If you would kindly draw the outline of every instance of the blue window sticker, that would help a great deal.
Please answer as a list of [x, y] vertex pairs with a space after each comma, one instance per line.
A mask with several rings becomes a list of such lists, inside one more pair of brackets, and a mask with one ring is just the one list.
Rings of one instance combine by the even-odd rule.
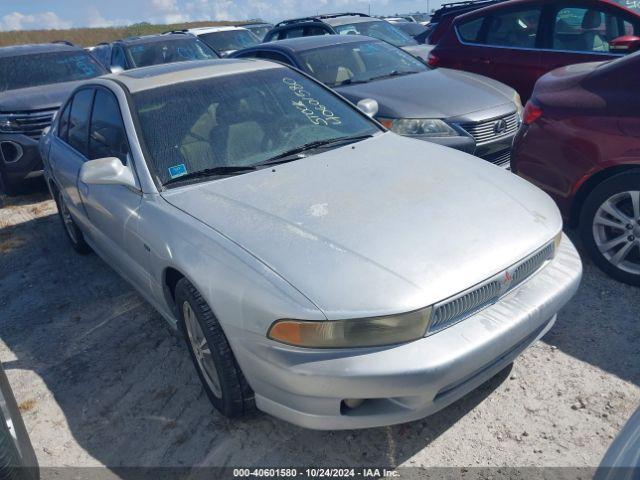
[[187, 170], [184, 164], [178, 164], [180, 165], [173, 166], [168, 168], [170, 177], [172, 179], [182, 176], [187, 174]]

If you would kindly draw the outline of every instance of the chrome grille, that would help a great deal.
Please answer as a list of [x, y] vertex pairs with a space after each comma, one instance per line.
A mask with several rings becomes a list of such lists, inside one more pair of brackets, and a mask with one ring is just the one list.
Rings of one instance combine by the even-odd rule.
[[18, 133], [26, 135], [36, 140], [40, 138], [44, 129], [51, 125], [54, 114], [58, 110], [47, 110], [43, 111], [25, 112], [10, 114], [11, 122], [15, 125], [11, 127], [11, 133]]
[[483, 158], [489, 162], [501, 167], [509, 169], [510, 165], [511, 151], [507, 150], [496, 155], [488, 156]]
[[[481, 122], [461, 124], [460, 127], [462, 128], [475, 138], [476, 143], [480, 144], [492, 141], [515, 133], [519, 127], [520, 121], [518, 112], [514, 112], [514, 113], [504, 116]], [[506, 121], [506, 127], [504, 131], [498, 132], [495, 130], [497, 123], [502, 120]]]
[[512, 275], [513, 279], [511, 285], [512, 288], [524, 281], [534, 273], [553, 255], [553, 243], [548, 245], [544, 248], [518, 265]]
[[528, 279], [548, 262], [553, 257], [554, 243], [552, 242], [547, 245], [522, 261], [496, 275], [479, 285], [461, 293], [434, 306], [432, 314], [432, 319], [426, 334], [431, 334], [461, 321], [482, 309], [496, 302], [503, 296]]

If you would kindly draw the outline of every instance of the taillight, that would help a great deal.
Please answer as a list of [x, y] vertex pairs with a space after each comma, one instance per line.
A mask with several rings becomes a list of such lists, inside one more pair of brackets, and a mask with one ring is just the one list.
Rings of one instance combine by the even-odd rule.
[[543, 112], [541, 108], [529, 100], [526, 104], [523, 114], [523, 123], [526, 125], [530, 125], [536, 121], [542, 116]]
[[440, 58], [432, 52], [431, 51], [428, 55], [427, 62], [428, 65], [433, 68], [437, 68], [440, 64]]

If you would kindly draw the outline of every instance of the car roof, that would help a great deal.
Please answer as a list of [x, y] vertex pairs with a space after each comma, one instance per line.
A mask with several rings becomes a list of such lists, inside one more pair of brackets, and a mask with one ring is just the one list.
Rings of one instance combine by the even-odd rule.
[[215, 59], [211, 60], [199, 60], [171, 63], [133, 69], [115, 74], [109, 74], [100, 78], [111, 80], [124, 86], [132, 93], [163, 87], [174, 84], [221, 76], [238, 74], [278, 68], [288, 68], [273, 62], [251, 59]]
[[71, 45], [64, 43], [48, 43], [44, 44], [27, 44], [4, 47], [0, 47], [0, 57], [9, 57], [42, 53], [82, 51], [84, 50], [80, 47]]
[[239, 24], [235, 26], [239, 27], [243, 27], [245, 28], [252, 27], [258, 27], [262, 26], [269, 27], [273, 27], [273, 24], [266, 22], [256, 22], [258, 23], [253, 23]]
[[213, 26], [209, 27], [200, 27], [188, 29], [185, 31], [196, 35], [201, 34], [214, 33], [218, 32], [231, 31], [242, 31], [247, 29], [242, 26]]
[[170, 41], [187, 38], [195, 38], [194, 36], [188, 33], [183, 32], [179, 33], [175, 32], [168, 32], [168, 33], [148, 35], [142, 36], [134, 36], [121, 39], [112, 43], [119, 43], [129, 45], [144, 44], [167, 41]]
[[301, 37], [279, 40], [261, 44], [251, 47], [246, 50], [279, 50], [294, 53], [310, 50], [327, 46], [352, 43], [360, 43], [369, 41], [380, 42], [379, 40], [361, 35], [316, 35], [314, 36]]
[[332, 26], [338, 26], [346, 24], [352, 24], [369, 22], [374, 21], [385, 21], [378, 18], [365, 16], [367, 17], [352, 15], [346, 15], [338, 17], [322, 19], [322, 21]]

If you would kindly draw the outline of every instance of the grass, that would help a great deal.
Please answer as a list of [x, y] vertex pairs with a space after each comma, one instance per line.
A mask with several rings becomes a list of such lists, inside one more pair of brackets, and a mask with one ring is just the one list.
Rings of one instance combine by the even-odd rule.
[[61, 40], [66, 40], [78, 45], [85, 46], [95, 45], [101, 42], [110, 42], [124, 37], [145, 35], [180, 29], [206, 26], [233, 25], [247, 22], [231, 22], [202, 21], [178, 24], [150, 24], [145, 22], [121, 27], [97, 28], [79, 28], [63, 30], [39, 30], [5, 31], [0, 32], [0, 47], [13, 45], [33, 43], [44, 43]]

